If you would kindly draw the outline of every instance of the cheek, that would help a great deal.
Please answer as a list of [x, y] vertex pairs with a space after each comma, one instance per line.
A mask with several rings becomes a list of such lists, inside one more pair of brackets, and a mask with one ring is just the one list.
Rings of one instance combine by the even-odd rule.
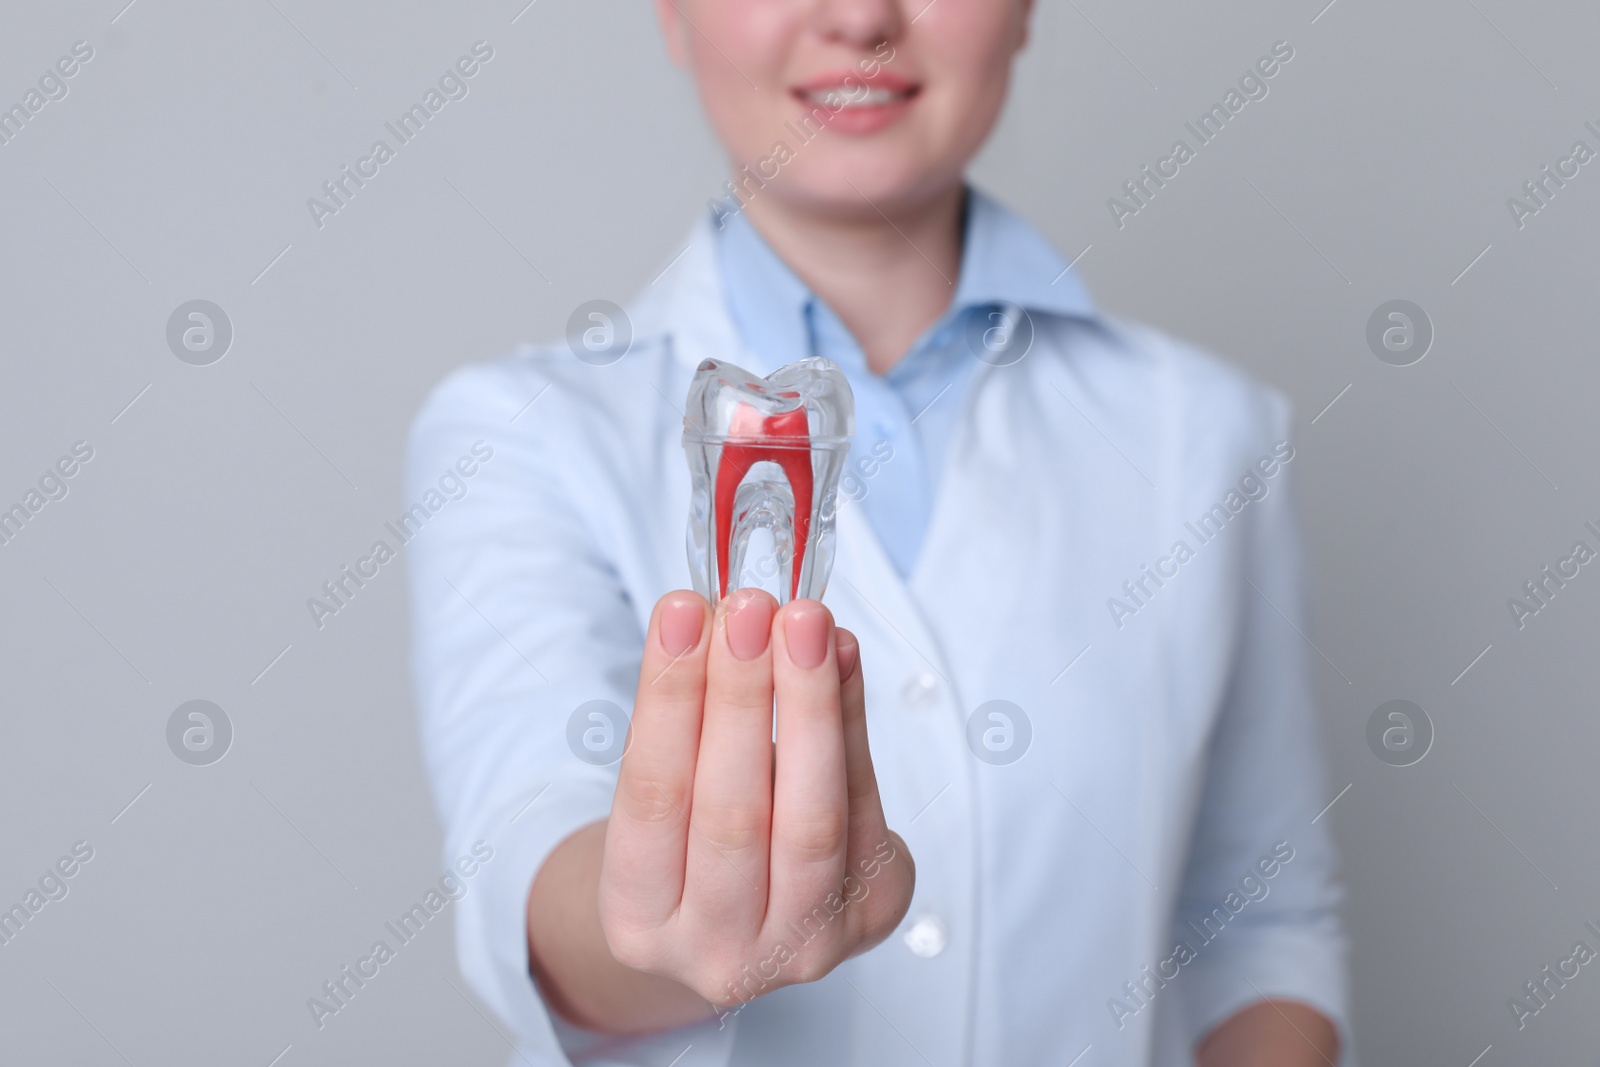
[[752, 162], [769, 154], [780, 135], [791, 104], [786, 94], [785, 61], [793, 39], [801, 28], [786, 4], [727, 4], [721, 0], [692, 3], [676, 0], [694, 23], [686, 32], [691, 71], [703, 109], [722, 143], [741, 162]]
[[941, 132], [952, 146], [960, 150], [973, 151], [985, 140], [995, 124], [1007, 98], [1008, 72], [1002, 70], [992, 75], [963, 84], [951, 81], [942, 97], [940, 110], [946, 126]]
[[951, 4], [943, 19], [930, 24], [914, 43], [919, 57], [934, 74], [932, 100], [942, 121], [949, 124], [948, 135], [955, 141], [981, 140], [1005, 101], [1021, 26], [1016, 4], [1003, 0], [984, 2], [941, 0], [921, 22], [929, 22], [934, 11]]
[[721, 143], [740, 162], [752, 162], [770, 147], [770, 131], [773, 124], [762, 115], [764, 109], [757, 107], [757, 93], [712, 50], [708, 58], [697, 55], [694, 60], [697, 65], [695, 76], [696, 87], [703, 111]]

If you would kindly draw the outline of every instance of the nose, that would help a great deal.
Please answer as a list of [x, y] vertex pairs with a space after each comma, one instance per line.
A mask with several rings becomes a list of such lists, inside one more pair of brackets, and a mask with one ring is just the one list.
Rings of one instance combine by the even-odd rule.
[[900, 0], [818, 0], [815, 6], [814, 24], [817, 31], [825, 40], [867, 50], [898, 38], [906, 24]]

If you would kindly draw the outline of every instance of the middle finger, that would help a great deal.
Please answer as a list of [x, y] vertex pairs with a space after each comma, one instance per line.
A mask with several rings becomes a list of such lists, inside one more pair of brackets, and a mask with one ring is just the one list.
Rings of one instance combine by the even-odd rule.
[[776, 601], [762, 590], [746, 589], [733, 592], [719, 605], [708, 652], [706, 694], [695, 780], [684, 903], [702, 906], [711, 923], [748, 930], [757, 927], [765, 911], [768, 885], [768, 845], [772, 800], [772, 656], [770, 637]]

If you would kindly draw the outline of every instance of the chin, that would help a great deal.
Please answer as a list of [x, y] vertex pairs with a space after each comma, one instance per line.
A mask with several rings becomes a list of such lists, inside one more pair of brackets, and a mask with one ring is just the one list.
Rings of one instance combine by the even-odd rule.
[[[938, 165], [903, 155], [853, 152], [845, 157], [796, 162], [793, 172], [778, 180], [785, 187], [771, 186], [771, 191], [790, 204], [833, 217], [880, 219], [879, 212], [892, 216], [919, 208], [963, 181], [963, 168], [959, 165]], [[802, 162], [812, 164], [801, 169]]]

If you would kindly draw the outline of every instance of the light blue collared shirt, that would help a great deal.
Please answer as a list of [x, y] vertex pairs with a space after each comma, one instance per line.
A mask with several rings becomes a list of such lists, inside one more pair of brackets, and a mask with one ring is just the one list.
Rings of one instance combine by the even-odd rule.
[[871, 371], [861, 347], [835, 313], [786, 265], [742, 213], [725, 214], [717, 248], [732, 319], [747, 345], [767, 362], [760, 374], [809, 356], [824, 356], [841, 365], [855, 394], [856, 436], [840, 491], [841, 502], [859, 502], [901, 576], [909, 577], [918, 558], [966, 389], [979, 365], [985, 332], [1001, 326], [1006, 309], [1019, 308], [1031, 316], [1050, 315], [1095, 319], [1095, 311], [1081, 280], [1038, 232], [975, 189], [969, 189], [961, 267], [950, 306], [883, 376]]

